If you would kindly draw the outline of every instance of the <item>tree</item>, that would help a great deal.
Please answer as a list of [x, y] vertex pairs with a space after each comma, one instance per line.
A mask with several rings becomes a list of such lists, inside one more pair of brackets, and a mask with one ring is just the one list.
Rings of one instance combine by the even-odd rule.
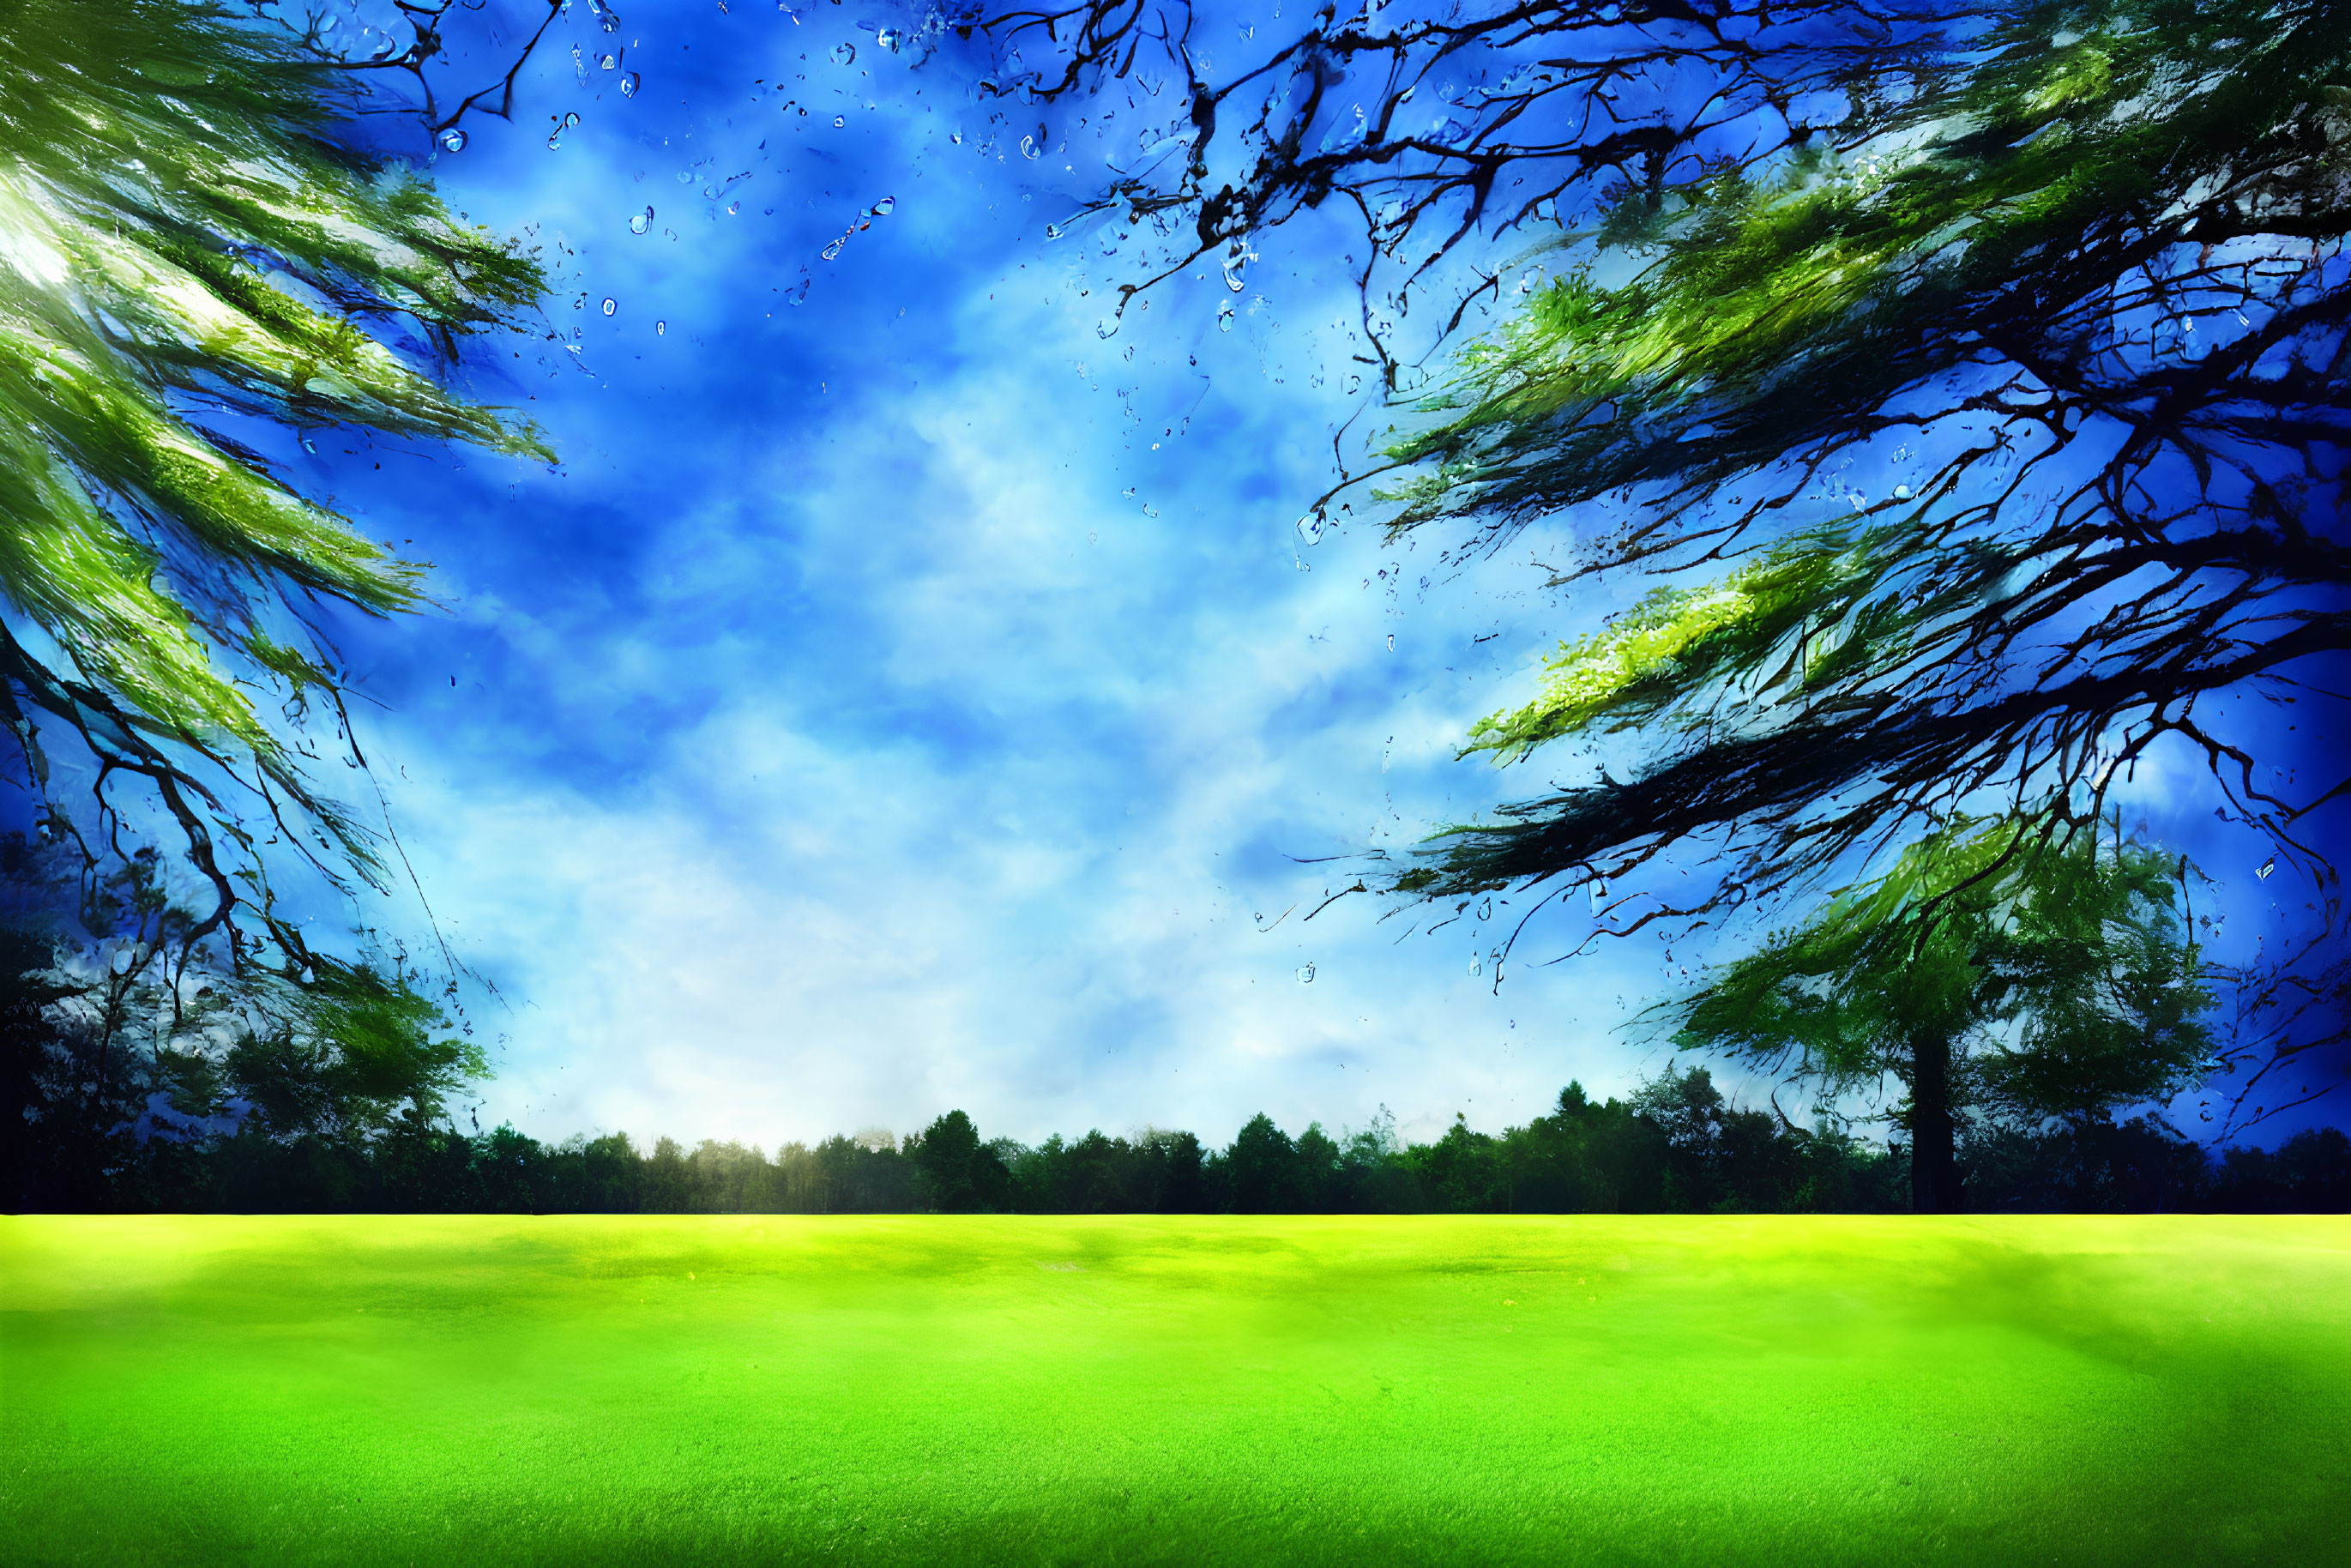
[[1003, 1169], [993, 1153], [983, 1146], [970, 1117], [956, 1109], [936, 1119], [916, 1140], [908, 1140], [923, 1192], [929, 1206], [942, 1213], [964, 1213], [1001, 1207], [1008, 1193]]
[[[329, 602], [381, 616], [420, 605], [422, 570], [288, 482], [293, 436], [342, 427], [553, 459], [528, 424], [451, 392], [443, 380], [465, 339], [512, 323], [543, 294], [543, 269], [515, 244], [456, 222], [415, 172], [353, 146], [340, 125], [359, 106], [353, 73], [290, 34], [198, 0], [131, 0], [101, 6], [12, 0], [0, 48], [0, 716], [15, 732], [23, 782], [44, 802], [45, 831], [77, 844], [91, 868], [113, 849], [125, 780], [141, 780], [173, 822], [214, 900], [183, 940], [251, 915], [292, 973], [308, 963], [299, 930], [275, 915], [266, 862], [297, 853], [338, 886], [382, 876], [369, 829], [308, 778], [316, 723], [363, 765], [344, 710], [344, 679], [313, 608]], [[94, 763], [98, 833], [45, 790], [60, 734]]]
[[1294, 1212], [1298, 1206], [1298, 1154], [1292, 1140], [1267, 1115], [1260, 1113], [1245, 1124], [1222, 1158], [1232, 1212], [1242, 1214]]
[[[446, 1120], [448, 1097], [488, 1071], [477, 1046], [445, 1030], [448, 1021], [394, 961], [345, 963], [318, 956], [298, 978], [257, 969], [234, 977], [209, 954], [168, 968], [122, 939], [89, 950], [55, 930], [17, 925], [0, 934], [9, 1074], [7, 1200], [12, 1206], [43, 1209], [182, 1205], [198, 1197], [188, 1155], [225, 1139], [243, 1145], [234, 1186], [247, 1194], [286, 1193], [281, 1151], [298, 1151], [346, 1198], [354, 1192], [358, 1167], [386, 1140], [416, 1140]], [[185, 926], [196, 918], [156, 902], [154, 910]], [[152, 851], [131, 861], [131, 871], [152, 873]], [[152, 882], [131, 881], [133, 896], [152, 892]], [[285, 1207], [262, 1195], [237, 1200]]]
[[1720, 1052], [1836, 1092], [1893, 1075], [1907, 1092], [1892, 1117], [1910, 1136], [1914, 1210], [1948, 1213], [1959, 1206], [1956, 1157], [1959, 1114], [1972, 1104], [2036, 1124], [2054, 1117], [2083, 1124], [2119, 1105], [2164, 1099], [2212, 1068], [2212, 1038], [2200, 1019], [2212, 1004], [2195, 943], [2181, 936], [2175, 880], [2184, 869], [2177, 858], [2118, 840], [2108, 852], [2089, 834], [2057, 843], [2035, 842], [2022, 823], [1954, 824], [1907, 850], [1887, 877], [1833, 900], [1810, 921], [1723, 967], [1693, 994], [1662, 1004], [1677, 1048]]
[[1133, 1143], [1137, 1169], [1134, 1191], [1136, 1211], [1164, 1213], [1197, 1212], [1203, 1203], [1203, 1150], [1196, 1135], [1188, 1132], [1145, 1128]]
[[1629, 1103], [1633, 1113], [1646, 1120], [1662, 1133], [1667, 1158], [1659, 1206], [1670, 1211], [1775, 1212], [1787, 1207], [1787, 1196], [1798, 1186], [1797, 1169], [1804, 1150], [1761, 1111], [1735, 1108], [1726, 1100], [1705, 1068], [1694, 1067], [1677, 1072], [1670, 1065], [1666, 1072], [1635, 1092]]
[[[1356, 883], [1463, 910], [1505, 890], [1593, 891], [1598, 933], [1709, 919], [1855, 876], [1958, 811], [2043, 815], [2092, 831], [2139, 761], [2169, 751], [2209, 768], [2229, 806], [2305, 875], [2317, 931], [2294, 955], [2241, 977], [2268, 1070], [2345, 1038], [2340, 883], [2330, 856], [2351, 784], [2338, 735], [2351, 582], [2340, 529], [2348, 396], [2344, 236], [2351, 225], [2351, 14], [2322, 0], [2041, 0], [1683, 5], [1542, 0], [1483, 7], [1322, 6], [1214, 75], [1195, 61], [1189, 8], [1100, 1], [991, 15], [1003, 91], [1080, 103], [1158, 54], [1185, 91], [1082, 219], [1120, 249], [1119, 305], [1208, 262], [1238, 291], [1271, 232], [1309, 208], [1360, 226], [1358, 358], [1386, 390], [1393, 420], [1299, 522], [1308, 546], [1364, 503], [1399, 551], [1435, 542], [1439, 563], [1492, 553], [1542, 522], [1550, 586], [1583, 591], [1654, 575], [1656, 590], [1626, 612], [1573, 628], [1531, 696], [1476, 726], [1467, 752], [1550, 762], [1554, 780]], [[2226, 716], [2247, 695], [2291, 705], [2308, 743]], [[1713, 860], [1719, 877], [1661, 883], [1667, 853]]]
[[2290, 1137], [2273, 1154], [2255, 1148], [2231, 1148], [2227, 1152], [2214, 1196], [2224, 1208], [2243, 1212], [2351, 1212], [2351, 1140], [2340, 1128], [2308, 1128]]
[[1871, 104], [1763, 171], [1699, 167], [1670, 192], [1621, 191], [1600, 225], [1568, 242], [1578, 261], [1501, 331], [1464, 352], [1432, 426], [1391, 448], [1418, 476], [1396, 486], [1396, 528], [1473, 516], [1496, 531], [1613, 496], [1639, 502], [1561, 580], [1625, 570], [1732, 570], [1699, 586], [1662, 588], [1611, 627], [1563, 644], [1534, 701], [1479, 725], [1470, 747], [1510, 761], [1543, 746], [1637, 730], [1647, 743], [1631, 779], [1574, 787], [1449, 837], [1438, 864], [1405, 873], [1398, 884], [1441, 896], [1577, 871], [1619, 876], [1667, 843], [1730, 834], [1747, 853], [1720, 896], [1734, 901], [1820, 873], [1855, 847], [1895, 841], [1989, 791], [2083, 825], [2095, 821], [2116, 778], [2168, 736], [2208, 757], [2241, 810], [2310, 857], [2290, 824], [2346, 786], [2335, 771], [2290, 799], [2256, 779], [2249, 741], [2212, 730], [2198, 706], [2233, 688], [2290, 692], [2346, 648], [2346, 564], [2327, 522], [2339, 504], [2343, 361], [2329, 350], [2350, 307], [2325, 261], [2351, 223], [2341, 188], [2351, 121], [2326, 79], [2346, 70], [2346, 22], [2335, 7], [2151, 4], [2005, 7], [1971, 66], [1913, 74], [1914, 92]]
[[[1477, 12], [1322, 8], [1212, 85], [1189, 61], [1187, 9], [1103, 3], [990, 15], [989, 37], [1068, 63], [991, 77], [996, 90], [1081, 100], [1160, 38], [1188, 86], [1170, 147], [1113, 182], [1092, 213], [1155, 258], [1123, 299], [1204, 258], [1247, 246], [1303, 208], [1336, 204], [1366, 224], [1365, 334], [1410, 416], [1378, 440], [1384, 458], [1331, 493], [1380, 485], [1391, 539], [1450, 524], [1447, 550], [1489, 551], [1531, 521], [1585, 508], [1560, 585], [1633, 570], [1709, 574], [1562, 648], [1540, 697], [1472, 736], [1497, 758], [1636, 728], [1651, 743], [1631, 779], [1567, 790], [1449, 837], [1438, 863], [1405, 873], [1403, 890], [1446, 897], [1574, 872], [1735, 823], [1772, 886], [1994, 785], [2095, 821], [2109, 780], [2165, 734], [2183, 737], [2230, 771], [2241, 803], [2278, 829], [2343, 786], [2332, 772], [2291, 800], [2272, 794], [2193, 711], [2210, 693], [2280, 681], [2345, 647], [2344, 561], [2330, 529], [2346, 429], [2337, 250], [2351, 221], [2351, 20], [2319, 0], [2011, 0], [2005, 4], [1519, 4]], [[1470, 268], [1457, 303], [1437, 263], [1474, 235], [1523, 243], [1508, 298], [1495, 265]], [[1392, 345], [1416, 330], [1436, 361], [1416, 390]], [[1501, 324], [1458, 340], [1473, 308]]]
[[[250, 1103], [272, 1133], [287, 1136], [315, 1134], [338, 1142], [371, 1142], [403, 1121], [429, 1124], [444, 1118], [446, 1096], [488, 1072], [479, 1047], [459, 1036], [436, 1037], [450, 1025], [436, 1005], [393, 973], [315, 956], [309, 977], [298, 986], [277, 983], [256, 988], [238, 999], [247, 1023], [218, 1067], [222, 1086]], [[202, 1060], [183, 1050], [190, 1067]]]

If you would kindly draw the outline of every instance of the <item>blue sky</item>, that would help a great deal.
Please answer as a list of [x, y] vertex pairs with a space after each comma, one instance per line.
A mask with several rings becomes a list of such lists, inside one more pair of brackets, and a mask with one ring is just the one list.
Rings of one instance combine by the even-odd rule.
[[[483, 1113], [545, 1136], [591, 1127], [775, 1143], [873, 1124], [905, 1131], [957, 1104], [992, 1134], [1183, 1124], [1221, 1140], [1252, 1113], [1361, 1124], [1385, 1101], [1405, 1132], [1432, 1135], [1459, 1110], [1485, 1126], [1541, 1112], [1569, 1076], [1621, 1092], [1638, 1062], [1605, 1032], [1640, 977], [1612, 956], [1491, 991], [1489, 924], [1405, 937], [1423, 920], [1349, 900], [1306, 921], [1329, 876], [1291, 862], [1412, 835], [1485, 798], [1449, 748], [1529, 654], [1537, 604], [1516, 569], [1420, 588], [1421, 555], [1345, 534], [1302, 549], [1290, 525], [1327, 479], [1338, 386], [1315, 387], [1313, 338], [1353, 304], [1343, 278], [1304, 262], [1261, 279], [1220, 331], [1221, 278], [1165, 293], [1109, 340], [1042, 230], [1061, 199], [973, 146], [981, 115], [939, 105], [960, 146], [913, 105], [914, 89], [960, 100], [941, 60], [919, 77], [885, 54], [872, 78], [831, 62], [854, 16], [666, 18], [629, 13], [639, 96], [580, 91], [564, 39], [541, 52], [514, 131], [490, 124], [434, 171], [452, 204], [501, 230], [535, 225], [566, 273], [552, 320], [580, 352], [523, 344], [511, 391], [478, 373], [483, 396], [521, 396], [566, 459], [560, 476], [480, 458], [398, 458], [399, 484], [331, 480], [369, 531], [417, 542], [448, 613], [347, 632], [392, 813], [441, 930], [503, 998], [475, 1015], [505, 1040]], [[809, 71], [807, 120], [741, 89]], [[528, 122], [577, 104], [583, 120], [550, 151]], [[894, 205], [826, 264], [822, 246], [885, 195]], [[710, 172], [754, 172], [710, 198]]]
[[[303, 480], [337, 494], [364, 528], [434, 562], [438, 613], [337, 628], [369, 707], [360, 729], [432, 917], [411, 896], [342, 911], [421, 943], [431, 927], [497, 993], [471, 1005], [497, 1064], [480, 1114], [546, 1138], [588, 1130], [777, 1144], [875, 1125], [904, 1133], [958, 1105], [990, 1136], [1181, 1125], [1219, 1143], [1260, 1109], [1289, 1127], [1361, 1125], [1384, 1103], [1407, 1137], [1431, 1138], [1458, 1113], [1489, 1131], [1543, 1112], [1567, 1080], [1621, 1094], [1666, 1059], [1620, 1026], [1692, 956], [1628, 941], [1545, 967], [1583, 936], [1581, 921], [1539, 920], [1497, 988], [1491, 957], [1523, 899], [1430, 931], [1431, 914], [1352, 898], [1304, 918], [1350, 873], [1301, 861], [1401, 845], [1543, 781], [1452, 757], [1474, 719], [1529, 694], [1538, 655], [1615, 601], [1543, 594], [1540, 528], [1499, 559], [1457, 571], [1356, 526], [1304, 547], [1292, 523], [1331, 480], [1332, 427], [1349, 414], [1345, 233], [1311, 217], [1269, 236], [1240, 295], [1216, 275], [1175, 279], [1104, 339], [1099, 245], [1044, 237], [1100, 167], [1058, 148], [1029, 161], [945, 57], [919, 68], [873, 44], [883, 9], [632, 5], [610, 36], [583, 4], [559, 22], [523, 78], [512, 125], [486, 121], [432, 170], [450, 204], [496, 230], [533, 233], [559, 274], [546, 338], [485, 349], [465, 372], [481, 397], [520, 403], [563, 455], [559, 472], [470, 455], [325, 444]], [[2137, 785], [2137, 808], [2184, 833], [2210, 811], [2192, 768]]]

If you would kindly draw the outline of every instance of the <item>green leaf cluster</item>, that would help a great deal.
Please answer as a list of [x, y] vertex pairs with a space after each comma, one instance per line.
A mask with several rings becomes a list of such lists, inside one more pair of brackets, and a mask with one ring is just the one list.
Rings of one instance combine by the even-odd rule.
[[[2343, 291], [2327, 284], [2351, 227], [2351, 123], [2332, 84], [2351, 76], [2351, 12], [2307, 0], [2032, 0], [1992, 7], [1970, 40], [1884, 53], [1851, 82], [1854, 113], [1743, 161], [1703, 158], [1660, 129], [1647, 182], [1618, 181], [1598, 222], [1555, 243], [1576, 264], [1458, 355], [1416, 430], [1393, 435], [1392, 532], [1445, 520], [1473, 524], [1478, 549], [1541, 517], [1572, 536], [1554, 588], [1641, 570], [1667, 582], [1611, 622], [1561, 641], [1529, 698], [1475, 722], [1463, 750], [1516, 762], [1542, 746], [1635, 735], [1633, 767], [1443, 831], [1385, 885], [1407, 897], [1456, 898], [1562, 875], [1614, 881], [1677, 843], [1708, 842], [1743, 857], [1718, 904], [1796, 889], [1854, 852], [1960, 810], [2047, 811], [2094, 822], [2116, 765], [2176, 735], [2220, 766], [2236, 749], [2202, 727], [2212, 695], [2273, 685], [2345, 647], [2344, 570], [2323, 480], [2344, 437]], [[1856, 458], [1905, 460], [1909, 441], [1932, 450], [1916, 478], [1872, 497], [1840, 477]], [[2309, 810], [2245, 774], [2241, 815], [2274, 827]], [[1817, 79], [1802, 46], [1753, 64], [1758, 78]]]
[[1865, 669], [1876, 674], [1898, 663], [1913, 645], [1917, 631], [1968, 594], [1928, 591], [1898, 567], [1900, 528], [1821, 530], [1782, 542], [1706, 587], [1660, 586], [1604, 630], [1567, 643], [1544, 665], [1537, 696], [1520, 708], [1487, 716], [1473, 726], [1465, 752], [1490, 751], [1498, 764], [1519, 760], [1540, 745], [1582, 734], [1650, 727], [1679, 709], [1681, 728], [1712, 718], [1698, 711], [1692, 699], [1743, 681], [1758, 697], [1802, 703]]
[[1402, 530], [1446, 515], [1524, 516], [1663, 478], [1690, 489], [1782, 458], [1851, 410], [1874, 408], [1979, 347], [1963, 332], [1936, 331], [2037, 272], [2063, 274], [2064, 249], [2121, 221], [2155, 221], [2181, 190], [2225, 173], [2248, 147], [2309, 112], [2321, 83], [2302, 74], [2344, 52], [2341, 23], [2301, 16], [2264, 37], [2245, 38], [2248, 6], [2195, 6], [2169, 0], [2005, 6], [1975, 60], [1921, 73], [1923, 89], [1844, 145], [1814, 135], [1765, 170], [1720, 165], [1661, 198], [1625, 183], [1591, 233], [1562, 237], [1629, 275], [1602, 287], [1591, 261], [1537, 294], [1497, 331], [1463, 349], [1445, 386], [1418, 405], [1435, 423], [1388, 445], [1389, 458], [1425, 469], [1384, 495], [1402, 505], [1389, 526]]
[[2052, 841], [2029, 823], [1956, 823], [1907, 849], [1886, 875], [1830, 900], [1800, 927], [1773, 936], [1755, 951], [1711, 971], [1698, 992], [1667, 1004], [1677, 1048], [1722, 1053], [1820, 1082], [1833, 1093], [1895, 1075], [1911, 1087], [1923, 1052], [1950, 1061], [1949, 1110], [1970, 1105], [2035, 1124], [2053, 1118], [2084, 1124], [2119, 1106], [2167, 1098], [2212, 1068], [2214, 1040], [2204, 1019], [2214, 1003], [2197, 945], [2184, 929], [2182, 861], [2140, 842], [2103, 845], [2088, 831]]
[[346, 425], [552, 460], [529, 425], [453, 392], [440, 376], [465, 337], [511, 320], [543, 293], [540, 264], [508, 242], [458, 223], [414, 172], [353, 149], [341, 131], [357, 101], [349, 72], [304, 52], [294, 38], [201, 0], [0, 0], [0, 591], [9, 611], [8, 676], [21, 696], [68, 719], [101, 750], [137, 734], [223, 761], [249, 760], [281, 796], [312, 804], [289, 752], [255, 703], [256, 684], [291, 695], [337, 687], [330, 659], [288, 643], [311, 602], [331, 600], [379, 615], [418, 605], [422, 570], [292, 486], [261, 454], [204, 421], [263, 421], [306, 430]]
[[434, 1121], [444, 1115], [446, 1096], [491, 1072], [480, 1047], [468, 1038], [444, 1032], [450, 1024], [438, 1006], [394, 973], [380, 967], [316, 958], [316, 970], [299, 984], [265, 982], [270, 992], [252, 1011], [249, 1026], [220, 1061], [220, 1082], [256, 1105], [271, 1134], [286, 1136], [315, 1132], [346, 1137], [379, 1135], [402, 1119]]

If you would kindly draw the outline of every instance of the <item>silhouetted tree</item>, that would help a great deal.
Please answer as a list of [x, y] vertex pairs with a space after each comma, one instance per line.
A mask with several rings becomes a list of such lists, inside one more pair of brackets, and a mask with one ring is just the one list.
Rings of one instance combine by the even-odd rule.
[[1697, 993], [1662, 1004], [1680, 1048], [1722, 1052], [1837, 1091], [1894, 1074], [1908, 1092], [1892, 1116], [1910, 1136], [1915, 1209], [1940, 1213], [1959, 1207], [1956, 1151], [1960, 1113], [1971, 1103], [2031, 1119], [2065, 1117], [2078, 1124], [2119, 1105], [2165, 1098], [2211, 1067], [2211, 1038], [2199, 1019], [2211, 1004], [2196, 948], [2179, 931], [2176, 858], [2119, 841], [2106, 853], [2088, 833], [2053, 844], [2022, 823], [1956, 824], [1913, 847], [1884, 880], [1834, 900], [1808, 924], [1718, 969]]
[[983, 1151], [976, 1128], [966, 1113], [956, 1109], [936, 1119], [916, 1140], [909, 1140], [909, 1153], [915, 1165], [925, 1200], [932, 1208], [947, 1213], [967, 1213], [983, 1207], [978, 1169], [982, 1158], [993, 1159]]
[[[1831, 0], [1319, 6], [1196, 64], [1191, 9], [1177, 0], [1086, 0], [985, 12], [998, 92], [1049, 100], [1061, 136], [1113, 89], [1147, 114], [1076, 232], [1117, 252], [1113, 331], [1140, 294], [1212, 264], [1244, 292], [1259, 248], [1302, 210], [1352, 225], [1363, 315], [1345, 347], [1390, 396], [1367, 465], [1335, 441], [1340, 482], [1299, 523], [1307, 546], [1363, 502], [1400, 549], [1433, 542], [1439, 565], [1493, 552], [1541, 520], [1554, 588], [1659, 579], [1639, 604], [1567, 635], [1531, 698], [1475, 726], [1468, 751], [1551, 760], [1552, 783], [1357, 883], [1465, 909], [1491, 893], [1591, 889], [1595, 931], [1621, 933], [1813, 891], [1965, 810], [2041, 816], [2091, 831], [2140, 760], [2165, 753], [2208, 766], [2229, 807], [2303, 873], [2319, 936], [2241, 977], [2257, 1018], [2230, 1047], [2251, 1071], [2345, 1039], [2338, 881], [2325, 852], [2351, 782], [2341, 748], [2220, 720], [2234, 697], [2300, 702], [2301, 731], [2340, 732], [2351, 584], [2338, 534], [2351, 398], [2343, 170], [2351, 138], [2351, 13], [2327, 0]], [[1662, 882], [1656, 858], [1713, 856], [1720, 876]]]
[[1292, 1140], [1266, 1115], [1259, 1113], [1243, 1125], [1222, 1158], [1232, 1212], [1245, 1214], [1293, 1212], [1298, 1206], [1298, 1157]]

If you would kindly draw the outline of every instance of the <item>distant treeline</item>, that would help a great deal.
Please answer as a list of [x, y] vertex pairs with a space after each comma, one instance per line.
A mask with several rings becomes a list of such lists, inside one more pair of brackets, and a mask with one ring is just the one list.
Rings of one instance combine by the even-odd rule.
[[[772, 1156], [738, 1144], [705, 1141], [690, 1151], [666, 1137], [642, 1152], [622, 1134], [546, 1145], [507, 1127], [474, 1134], [411, 1119], [362, 1139], [271, 1136], [257, 1120], [236, 1134], [176, 1142], [159, 1136], [120, 1147], [120, 1162], [65, 1207], [251, 1211], [779, 1213], [1204, 1213], [1904, 1212], [1908, 1207], [1907, 1152], [1729, 1105], [1703, 1067], [1666, 1073], [1623, 1101], [1594, 1102], [1572, 1082], [1550, 1113], [1493, 1135], [1459, 1121], [1433, 1144], [1401, 1144], [1388, 1119], [1334, 1137], [1314, 1124], [1294, 1137], [1259, 1114], [1221, 1151], [1186, 1131], [989, 1142], [960, 1110], [901, 1141], [884, 1133], [785, 1145]], [[2036, 1130], [1980, 1129], [1962, 1147], [1966, 1207], [1978, 1211], [2342, 1211], [2351, 1207], [2351, 1140], [2334, 1128], [2300, 1133], [2275, 1153], [2233, 1147], [2217, 1160], [2157, 1120]]]
[[[1431, 1144], [1403, 1143], [1384, 1110], [1371, 1127], [1332, 1134], [1313, 1124], [1293, 1136], [1259, 1114], [1220, 1150], [1186, 1131], [991, 1141], [959, 1110], [900, 1141], [884, 1132], [762, 1149], [705, 1141], [689, 1151], [665, 1137], [644, 1151], [619, 1134], [546, 1145], [510, 1129], [460, 1131], [453, 1103], [489, 1069], [455, 1011], [454, 980], [436, 999], [397, 950], [348, 964], [310, 952], [273, 967], [246, 951], [240, 965], [166, 897], [161, 861], [147, 849], [97, 883], [78, 876], [67, 845], [0, 831], [0, 889], [26, 906], [0, 919], [0, 1201], [9, 1211], [1325, 1213], [1907, 1212], [1913, 1183], [1908, 1148], [1855, 1139], [1830, 1117], [1816, 1130], [1727, 1102], [1705, 1068], [1668, 1069], [1623, 1099], [1596, 1103], [1572, 1082], [1547, 1113], [1493, 1135], [1457, 1122]], [[1958, 1150], [1961, 1207], [1981, 1211], [2342, 1210], [2351, 1207], [2351, 1139], [2331, 1129], [2300, 1134], [2273, 1155], [2234, 1147], [2216, 1160], [2158, 1118], [2115, 1123], [2094, 1106], [2036, 1126], [1969, 1113]]]

